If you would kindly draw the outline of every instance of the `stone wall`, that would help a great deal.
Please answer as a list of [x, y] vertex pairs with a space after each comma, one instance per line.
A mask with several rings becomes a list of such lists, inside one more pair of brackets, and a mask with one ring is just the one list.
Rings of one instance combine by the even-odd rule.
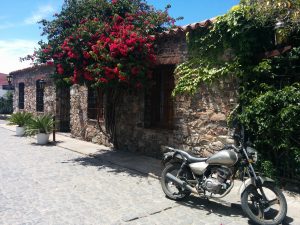
[[178, 64], [186, 60], [188, 51], [187, 46], [185, 35], [185, 33], [178, 33], [178, 34], [170, 36], [163, 36], [159, 38], [156, 42], [156, 46], [157, 64], [160, 65], [165, 64], [163, 65], [170, 64], [168, 65], [173, 64], [173, 65]]
[[[174, 106], [175, 112], [173, 124], [174, 124], [174, 129], [154, 129], [144, 128], [144, 93], [124, 95], [120, 105], [117, 110], [117, 133], [119, 146], [120, 150], [131, 151], [153, 156], [160, 157], [162, 153], [161, 146], [170, 146], [192, 152], [199, 155], [206, 156], [211, 154], [221, 148], [224, 143], [233, 143], [228, 137], [230, 132], [226, 120], [230, 112], [236, 106], [237, 88], [237, 82], [232, 76], [214, 83], [210, 86], [202, 85], [194, 96], [177, 96], [174, 100]], [[76, 85], [72, 87], [71, 96], [71, 125], [72, 135], [79, 138], [101, 144], [112, 146], [106, 138], [97, 127], [97, 122], [87, 119], [87, 87]]]
[[237, 91], [238, 83], [236, 79], [232, 76], [217, 81], [210, 85], [202, 84], [197, 93], [193, 96], [177, 96], [175, 102], [175, 115], [174, 122], [175, 126], [174, 135], [174, 146], [176, 146], [200, 155], [205, 156], [212, 154], [215, 151], [221, 148], [225, 144], [230, 144], [232, 141], [229, 136], [232, 131], [227, 127], [227, 119], [230, 113], [237, 103]]
[[[144, 114], [145, 110], [144, 93], [124, 94], [119, 107], [117, 110], [116, 128], [120, 150], [124, 150], [137, 152], [151, 156], [160, 157], [162, 153], [161, 146], [170, 146], [183, 149], [204, 156], [206, 156], [219, 149], [226, 143], [232, 142], [228, 137], [229, 132], [226, 119], [231, 110], [235, 107], [236, 103], [238, 85], [233, 75], [218, 81], [209, 86], [202, 84], [197, 93], [193, 96], [184, 95], [178, 96], [174, 99], [174, 125], [173, 129], [150, 129], [144, 127]], [[97, 122], [87, 119], [87, 88], [82, 86], [74, 85], [71, 91], [71, 128], [73, 136], [83, 139], [106, 145], [111, 145], [103, 133], [97, 127]], [[166, 36], [158, 40], [157, 44], [158, 64], [177, 64], [184, 61], [187, 56], [187, 45], [185, 41], [185, 34], [181, 33], [171, 37]]]
[[[23, 111], [30, 112], [34, 114], [45, 114], [43, 113], [55, 114], [56, 108], [56, 93], [55, 86], [52, 79], [48, 76], [52, 73], [53, 69], [52, 67], [44, 66], [39, 66], [13, 72], [11, 74], [13, 77], [13, 85], [15, 86], [13, 106], [14, 108], [14, 112]], [[36, 81], [40, 79], [44, 79], [46, 83], [45, 82], [44, 97], [44, 112], [36, 112]], [[18, 109], [19, 95], [19, 83], [23, 83], [25, 84], [24, 93], [24, 109]]]
[[[88, 90], [86, 86], [74, 85], [71, 87], [70, 94], [71, 101], [70, 120], [71, 132], [72, 136], [78, 138], [96, 143], [102, 144], [108, 146], [112, 146], [104, 134], [97, 128], [99, 123], [95, 120], [88, 119], [87, 113], [88, 103], [87, 105], [88, 94]], [[102, 129], [104, 129], [103, 123], [101, 123]]]
[[161, 147], [165, 145], [186, 150], [202, 156], [206, 156], [223, 147], [224, 143], [232, 143], [232, 140], [228, 139], [230, 131], [227, 126], [227, 118], [231, 110], [235, 107], [237, 93], [236, 92], [236, 81], [231, 77], [217, 82], [210, 86], [203, 85], [199, 88], [199, 92], [194, 96], [177, 96], [174, 102], [175, 113], [173, 123], [175, 128], [171, 129], [149, 129], [143, 127], [144, 117], [144, 98], [143, 93], [137, 96], [131, 95], [125, 96], [118, 112], [117, 129], [120, 149], [138, 152], [157, 157], [161, 156]]

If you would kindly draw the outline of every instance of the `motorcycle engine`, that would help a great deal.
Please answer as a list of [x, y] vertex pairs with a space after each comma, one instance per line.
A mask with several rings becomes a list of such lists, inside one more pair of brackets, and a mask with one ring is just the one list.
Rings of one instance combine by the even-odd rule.
[[222, 194], [227, 188], [226, 180], [232, 175], [230, 174], [232, 174], [230, 169], [226, 167], [216, 167], [211, 169], [211, 173], [207, 179], [206, 178], [202, 186], [204, 190], [206, 190], [214, 194]]

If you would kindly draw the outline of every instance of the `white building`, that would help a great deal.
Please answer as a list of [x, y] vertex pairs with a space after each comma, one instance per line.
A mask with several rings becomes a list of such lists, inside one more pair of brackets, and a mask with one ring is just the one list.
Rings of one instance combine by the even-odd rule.
[[7, 92], [8, 91], [3, 89], [3, 85], [8, 85], [7, 78], [7, 74], [0, 73], [0, 97], [3, 97]]

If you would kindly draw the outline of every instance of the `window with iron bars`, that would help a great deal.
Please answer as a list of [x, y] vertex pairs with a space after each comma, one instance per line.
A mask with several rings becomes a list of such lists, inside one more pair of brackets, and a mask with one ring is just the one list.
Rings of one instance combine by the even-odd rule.
[[44, 110], [44, 89], [40, 87], [40, 83], [39, 85], [40, 80], [37, 80], [36, 83], [36, 111], [39, 112], [43, 112]]
[[19, 98], [18, 105], [19, 109], [24, 109], [24, 96], [25, 84], [23, 83], [19, 83], [19, 88], [18, 86], [19, 94]]
[[152, 128], [173, 129], [174, 108], [173, 110], [174, 105], [173, 100], [171, 95], [175, 85], [174, 78], [174, 74], [175, 65], [163, 65], [158, 67], [154, 70], [153, 77], [153, 83], [150, 88], [146, 91], [145, 100], [145, 107], [144, 124], [145, 128]]
[[87, 113], [88, 119], [96, 120], [97, 118], [97, 114], [99, 120], [103, 120], [104, 118], [104, 111], [103, 109], [104, 105], [103, 103], [104, 95], [102, 90], [96, 88], [88, 87], [88, 106]]

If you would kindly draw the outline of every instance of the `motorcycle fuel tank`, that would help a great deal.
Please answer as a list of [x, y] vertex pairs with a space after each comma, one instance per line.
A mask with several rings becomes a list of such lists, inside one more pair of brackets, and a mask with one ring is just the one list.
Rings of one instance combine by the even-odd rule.
[[206, 163], [212, 165], [220, 165], [231, 166], [235, 164], [237, 162], [238, 158], [237, 154], [233, 151], [229, 150], [223, 150], [215, 154], [209, 158], [207, 159]]

